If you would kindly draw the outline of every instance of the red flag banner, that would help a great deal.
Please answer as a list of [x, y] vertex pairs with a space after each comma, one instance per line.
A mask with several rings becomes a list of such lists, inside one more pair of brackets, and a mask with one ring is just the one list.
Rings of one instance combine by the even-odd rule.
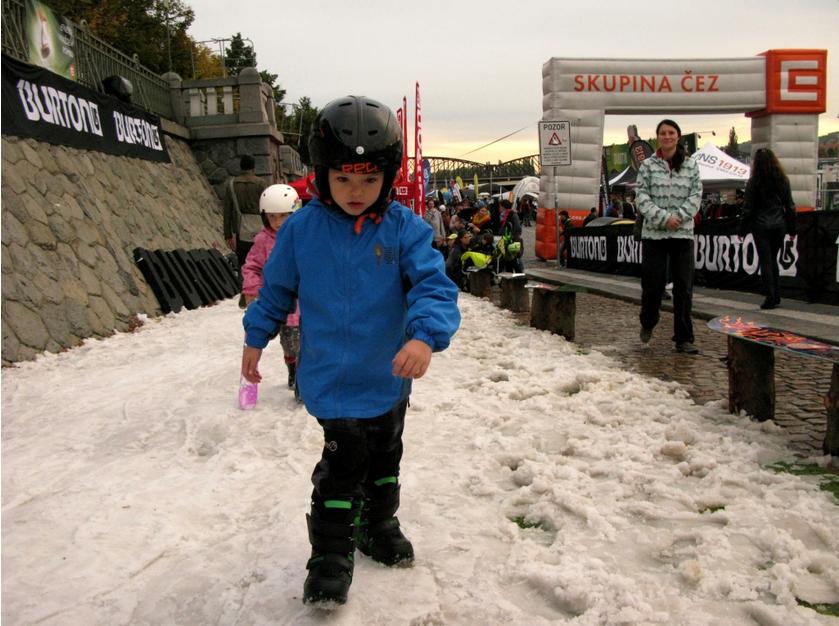
[[408, 112], [407, 97], [403, 96], [402, 117], [403, 148], [402, 171], [402, 182], [406, 184], [409, 180], [408, 173], [408, 141], [407, 120]]
[[417, 81], [416, 86], [415, 117], [415, 146], [414, 169], [415, 197], [416, 198], [414, 211], [423, 216], [425, 212], [424, 194], [422, 154], [421, 127], [421, 112], [420, 89], [419, 83]]

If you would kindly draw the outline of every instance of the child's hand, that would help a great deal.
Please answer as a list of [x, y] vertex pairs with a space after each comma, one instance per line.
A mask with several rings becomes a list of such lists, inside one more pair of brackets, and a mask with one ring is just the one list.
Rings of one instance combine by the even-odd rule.
[[397, 354], [393, 360], [393, 375], [398, 377], [418, 379], [422, 377], [426, 372], [431, 360], [432, 354], [432, 350], [430, 346], [423, 341], [412, 339], [407, 342]]
[[257, 297], [252, 295], [244, 295], [244, 298], [246, 306], [250, 305], [249, 304], [257, 299]]
[[258, 364], [262, 353], [262, 349], [254, 348], [246, 345], [243, 350], [241, 374], [248, 381], [255, 384], [261, 382], [261, 376], [258, 370]]

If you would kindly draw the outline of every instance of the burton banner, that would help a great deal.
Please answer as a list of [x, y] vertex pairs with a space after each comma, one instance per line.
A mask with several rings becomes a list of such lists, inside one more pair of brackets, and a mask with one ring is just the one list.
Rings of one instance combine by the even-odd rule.
[[33, 138], [40, 141], [111, 154], [169, 163], [170, 159], [164, 140], [158, 117], [108, 95], [101, 94], [42, 68], [23, 63], [2, 54], [2, 134]]
[[[839, 212], [824, 211], [798, 213], [796, 223], [797, 237], [787, 236], [777, 258], [781, 296], [828, 304], [839, 304]], [[734, 218], [703, 220], [695, 230], [694, 243], [695, 285], [740, 291], [762, 292], [756, 245], [752, 234], [742, 238], [737, 236], [738, 220]], [[632, 223], [615, 225], [591, 226], [572, 228], [569, 232], [569, 268], [619, 275], [641, 276], [642, 244], [634, 240]]]

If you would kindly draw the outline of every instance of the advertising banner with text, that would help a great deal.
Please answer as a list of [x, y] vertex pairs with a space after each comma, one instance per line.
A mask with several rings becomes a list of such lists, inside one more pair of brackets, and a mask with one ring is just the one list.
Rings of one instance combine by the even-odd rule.
[[[837, 263], [839, 231], [839, 212], [807, 212], [797, 216], [797, 237], [787, 237], [778, 258], [782, 296], [839, 305], [839, 276], [837, 272]], [[761, 287], [756, 246], [752, 235], [741, 238], [736, 235], [738, 219], [715, 219], [701, 222], [695, 233], [695, 284], [708, 287], [761, 293]], [[598, 272], [634, 276], [641, 276], [642, 243], [634, 240], [632, 224], [592, 227], [570, 229], [568, 268]]]
[[42, 68], [20, 62], [4, 54], [2, 58], [2, 134], [26, 137], [49, 143], [160, 162], [170, 162], [170, 158], [165, 144], [158, 117], [114, 98], [97, 92]]

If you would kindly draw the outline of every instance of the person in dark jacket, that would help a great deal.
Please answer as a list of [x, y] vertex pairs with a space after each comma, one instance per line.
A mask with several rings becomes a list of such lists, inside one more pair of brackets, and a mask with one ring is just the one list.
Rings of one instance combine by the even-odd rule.
[[[223, 205], [223, 228], [225, 240], [232, 251], [236, 252], [240, 267], [243, 265], [252, 246], [254, 238], [261, 230], [263, 226], [260, 216], [259, 203], [262, 192], [269, 186], [263, 179], [255, 174], [255, 159], [249, 155], [243, 155], [240, 160], [240, 166], [241, 174], [228, 182]], [[251, 217], [250, 222], [242, 215]]]
[[399, 172], [403, 151], [402, 130], [393, 112], [382, 103], [360, 96], [350, 96], [327, 103], [313, 123], [309, 144], [318, 197], [293, 214], [278, 232], [275, 248], [263, 271], [263, 288], [244, 316], [246, 338], [241, 373], [252, 384], [262, 380], [258, 368], [262, 350], [294, 308], [295, 295], [304, 321], [297, 374], [300, 394], [306, 407], [324, 429], [324, 446], [312, 476], [313, 490], [307, 523], [312, 551], [302, 597], [304, 604], [345, 603], [352, 578], [356, 550], [387, 566], [412, 563], [415, 554], [395, 515], [400, 503], [399, 473], [403, 448], [402, 435], [412, 380], [425, 375], [433, 354], [446, 348], [459, 325], [458, 289], [446, 276], [442, 255], [431, 247], [432, 228], [408, 208], [389, 199], [389, 192]]
[[778, 254], [782, 247], [786, 234], [795, 235], [795, 207], [792, 197], [789, 181], [773, 151], [767, 148], [756, 150], [752, 164], [751, 175], [745, 190], [745, 197], [738, 234], [745, 236], [748, 232], [753, 235], [759, 258], [759, 265], [766, 300], [761, 304], [761, 309], [774, 309], [780, 302], [778, 283], [779, 279]]
[[500, 235], [500, 208], [498, 198], [494, 198], [489, 206], [489, 210], [491, 218], [490, 222], [492, 231], [494, 235]]
[[467, 285], [466, 280], [466, 276], [463, 267], [462, 255], [469, 251], [472, 238], [472, 233], [468, 230], [461, 230], [450, 236], [451, 240], [448, 255], [446, 262], [446, 275], [462, 290], [466, 290]]
[[[243, 155], [240, 160], [240, 175], [228, 180], [223, 206], [223, 229], [225, 241], [230, 249], [236, 253], [240, 274], [254, 241], [255, 236], [263, 229], [259, 206], [260, 196], [269, 185], [255, 173], [255, 159], [250, 155]], [[245, 298], [243, 293], [239, 301], [240, 308], [245, 308]]]
[[571, 227], [571, 221], [570, 216], [567, 210], [563, 210], [559, 212], [560, 220], [560, 239], [557, 256], [557, 259], [561, 267], [567, 267], [568, 251], [570, 249], [569, 240], [569, 230]]
[[501, 211], [500, 218], [500, 234], [506, 251], [500, 259], [500, 271], [518, 273], [524, 272], [521, 257], [523, 251], [522, 238], [522, 229], [519, 217], [509, 200], [504, 199], [499, 202]]
[[635, 220], [637, 216], [635, 201], [635, 191], [630, 191], [624, 199], [622, 203], [622, 218], [625, 219]]

